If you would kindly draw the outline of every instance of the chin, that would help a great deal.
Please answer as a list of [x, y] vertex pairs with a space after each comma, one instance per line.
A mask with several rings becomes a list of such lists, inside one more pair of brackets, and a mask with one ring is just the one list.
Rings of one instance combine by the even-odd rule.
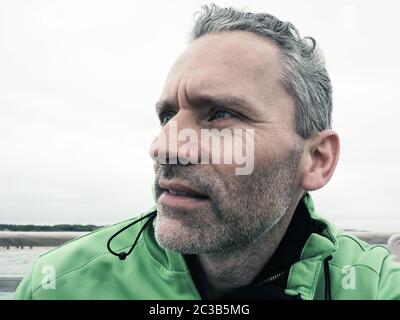
[[162, 248], [186, 254], [201, 254], [209, 252], [209, 242], [200, 230], [183, 224], [179, 220], [169, 217], [157, 217], [155, 228], [155, 237], [157, 242]]

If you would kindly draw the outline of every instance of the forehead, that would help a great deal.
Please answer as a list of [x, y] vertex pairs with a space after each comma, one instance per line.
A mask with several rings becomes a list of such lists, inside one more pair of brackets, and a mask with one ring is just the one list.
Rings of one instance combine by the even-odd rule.
[[266, 96], [270, 99], [282, 89], [280, 82], [280, 73], [279, 50], [273, 42], [253, 33], [236, 31], [205, 35], [198, 39], [194, 40], [180, 56], [173, 66], [169, 74], [162, 94], [163, 98], [179, 100], [180, 91], [184, 90], [188, 96], [202, 94], [208, 95], [233, 92], [237, 95], [248, 95]]

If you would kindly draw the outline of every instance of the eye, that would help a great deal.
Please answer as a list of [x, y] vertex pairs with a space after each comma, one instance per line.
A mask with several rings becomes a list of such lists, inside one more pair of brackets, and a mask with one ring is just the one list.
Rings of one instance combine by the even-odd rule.
[[175, 116], [175, 112], [169, 111], [167, 112], [162, 112], [164, 113], [160, 114], [159, 119], [160, 117], [160, 122], [163, 126], [164, 125], [167, 123]]
[[217, 110], [217, 111], [213, 113], [210, 117], [209, 121], [225, 119], [226, 118], [234, 117], [234, 116], [231, 112], [224, 110]]

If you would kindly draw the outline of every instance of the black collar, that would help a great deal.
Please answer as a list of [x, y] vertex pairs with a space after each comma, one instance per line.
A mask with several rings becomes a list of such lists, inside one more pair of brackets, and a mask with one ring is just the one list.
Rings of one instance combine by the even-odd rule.
[[303, 197], [299, 202], [296, 208], [291, 221], [284, 236], [281, 241], [276, 250], [268, 262], [252, 282], [253, 285], [273, 285], [285, 288], [289, 272], [291, 265], [300, 260], [301, 253], [306, 242], [312, 233], [321, 233], [323, 226], [319, 224], [316, 220], [312, 219]]

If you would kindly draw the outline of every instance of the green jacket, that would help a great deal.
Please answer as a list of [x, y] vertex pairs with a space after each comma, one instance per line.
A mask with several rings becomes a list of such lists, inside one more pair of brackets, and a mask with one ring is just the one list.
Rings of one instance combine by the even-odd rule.
[[[122, 261], [108, 251], [106, 243], [113, 234], [136, 219], [126, 221], [102, 228], [65, 244], [40, 256], [36, 261], [31, 272], [21, 282], [15, 294], [15, 299], [201, 299], [183, 256], [179, 253], [163, 249], [155, 242], [153, 225], [148, 223], [133, 252]], [[325, 299], [326, 271], [329, 275], [331, 299], [400, 299], [400, 266], [386, 247], [379, 245], [372, 246], [350, 234], [340, 231], [316, 213], [311, 198], [308, 194], [305, 199], [311, 217], [324, 224], [326, 229], [320, 234], [312, 233], [303, 248], [300, 260], [291, 266], [285, 292], [290, 295], [296, 295], [306, 300]], [[116, 237], [111, 244], [115, 251], [126, 251], [131, 245], [134, 238], [146, 221], [144, 219]]]

